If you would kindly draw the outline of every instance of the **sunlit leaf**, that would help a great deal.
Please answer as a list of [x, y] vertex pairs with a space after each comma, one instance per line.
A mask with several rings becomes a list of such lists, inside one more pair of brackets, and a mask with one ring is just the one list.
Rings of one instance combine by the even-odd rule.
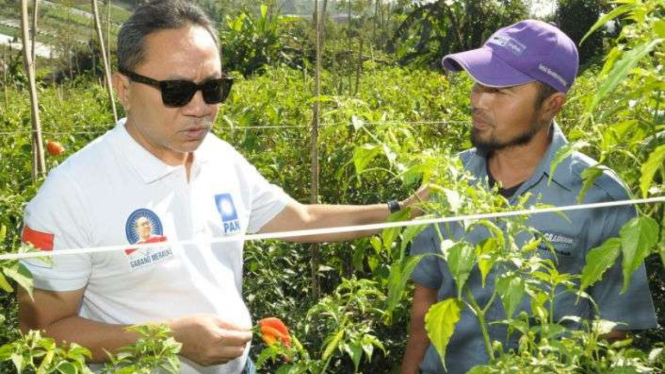
[[655, 174], [660, 168], [664, 168], [665, 160], [665, 145], [661, 145], [652, 152], [649, 156], [647, 161], [641, 166], [640, 188], [643, 197], [646, 198]]
[[591, 103], [587, 108], [587, 112], [591, 113], [602, 100], [617, 87], [620, 82], [627, 76], [632, 69], [642, 58], [650, 53], [658, 44], [662, 43], [664, 39], [656, 39], [645, 43], [644, 43], [625, 53], [621, 59], [617, 61], [595, 96]]
[[476, 248], [476, 252], [478, 259], [478, 266], [481, 273], [482, 283], [482, 287], [485, 287], [486, 280], [487, 276], [490, 272], [496, 261], [496, 256], [494, 255], [498, 248], [498, 242], [496, 238], [491, 237], [477, 244]]
[[425, 328], [432, 344], [433, 344], [437, 351], [445, 368], [446, 368], [445, 357], [448, 344], [454, 332], [456, 325], [460, 319], [461, 311], [463, 306], [462, 302], [455, 298], [451, 298], [437, 303], [431, 306], [425, 317]]
[[587, 253], [586, 258], [585, 265], [582, 271], [580, 291], [582, 291], [602, 279], [603, 273], [615, 263], [621, 250], [621, 240], [618, 238], [610, 238], [599, 246], [592, 249]]
[[589, 189], [593, 186], [596, 181], [603, 173], [604, 169], [607, 169], [602, 165], [597, 165], [585, 169], [582, 171], [581, 176], [583, 179], [583, 185], [577, 197], [577, 202], [582, 203]]
[[0, 289], [4, 290], [6, 292], [12, 292], [14, 291], [12, 286], [9, 283], [3, 274], [0, 271]]
[[[389, 252], [398, 237], [400, 232], [403, 229], [400, 227], [385, 228], [381, 233], [384, 249]], [[396, 222], [405, 221], [410, 218], [410, 212], [407, 210], [402, 210], [393, 214], [388, 218], [388, 222]]]
[[577, 141], [568, 143], [561, 147], [556, 153], [552, 161], [550, 166], [548, 183], [550, 183], [557, 168], [560, 163], [574, 153], [585, 147], [589, 146], [589, 143], [585, 141]]
[[503, 276], [497, 282], [496, 289], [501, 299], [507, 318], [511, 318], [520, 304], [525, 293], [525, 282], [520, 276]]
[[476, 254], [475, 248], [467, 242], [458, 242], [444, 252], [444, 255], [451, 273], [456, 283], [458, 296], [461, 297], [461, 291], [467, 280], [475, 264]]
[[354, 130], [356, 131], [360, 130], [364, 125], [364, 122], [355, 115], [352, 116], [352, 122], [351, 120]]
[[613, 10], [609, 13], [600, 18], [589, 30], [584, 36], [580, 42], [580, 45], [594, 32], [611, 20], [615, 18], [632, 10], [634, 6], [630, 5], [623, 5]]
[[351, 343], [353, 344], [344, 344], [344, 350], [352, 360], [354, 364], [355, 370], [357, 372], [359, 367], [363, 352], [362, 346], [361, 345], [356, 343]]
[[332, 339], [330, 339], [322, 355], [322, 360], [327, 360], [334, 352], [339, 346], [340, 342], [345, 334], [345, 330], [342, 329], [335, 334]]
[[659, 227], [658, 223], [650, 217], [636, 217], [629, 221], [622, 229], [620, 234], [623, 259], [622, 263], [623, 273], [623, 284], [622, 293], [626, 291], [629, 285], [632, 273], [640, 267], [644, 260], [649, 254], [652, 247], [657, 243]]
[[654, 23], [654, 31], [658, 36], [660, 38], [665, 38], [665, 20], [659, 20]]
[[407, 283], [411, 274], [423, 257], [423, 255], [418, 256], [410, 256], [405, 258], [400, 261], [395, 261], [391, 266], [388, 284], [388, 294], [386, 311], [391, 311], [395, 309], [401, 300]]
[[356, 169], [356, 174], [361, 174], [372, 161], [372, 160], [382, 153], [382, 148], [380, 145], [370, 144], [365, 144], [365, 145], [355, 148], [353, 158], [353, 162]]
[[404, 253], [409, 243], [416, 237], [426, 229], [427, 229], [427, 225], [415, 225], [413, 226], [409, 226], [404, 229], [402, 233], [401, 252]]
[[34, 283], [32, 275], [28, 269], [24, 265], [20, 263], [16, 263], [10, 267], [3, 269], [5, 275], [15, 281], [29, 294], [32, 299], [33, 293]]

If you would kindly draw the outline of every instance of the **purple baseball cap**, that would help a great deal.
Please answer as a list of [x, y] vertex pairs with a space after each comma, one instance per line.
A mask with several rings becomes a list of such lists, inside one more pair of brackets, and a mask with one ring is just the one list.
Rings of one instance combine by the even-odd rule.
[[574, 42], [564, 33], [553, 25], [537, 20], [525, 20], [499, 30], [492, 35], [481, 48], [453, 54], [446, 55], [441, 62], [446, 70], [457, 71], [466, 70], [472, 77], [476, 81], [483, 85], [491, 87], [505, 87], [523, 84], [534, 81], [539, 81], [545, 83], [562, 92], [567, 92], [573, 83], [577, 74], [579, 62], [578, 52]]

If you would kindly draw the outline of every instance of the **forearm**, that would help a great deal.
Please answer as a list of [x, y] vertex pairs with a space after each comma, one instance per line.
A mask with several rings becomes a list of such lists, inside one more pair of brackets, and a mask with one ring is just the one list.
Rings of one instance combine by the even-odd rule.
[[410, 334], [409, 334], [401, 368], [401, 374], [417, 374], [419, 371], [420, 364], [423, 360], [430, 342], [423, 325], [417, 326], [412, 325]]
[[[390, 211], [385, 203], [379, 204], [361, 206], [349, 205], [311, 205], [307, 206], [307, 211], [309, 215], [305, 229], [313, 229], [335, 227], [358, 226], [385, 222], [390, 215]], [[327, 242], [351, 240], [372, 235], [381, 230], [363, 230], [361, 231], [352, 231], [337, 233], [296, 237], [288, 240], [302, 242]]]
[[138, 333], [130, 332], [125, 330], [126, 325], [116, 325], [103, 323], [94, 321], [77, 316], [72, 316], [60, 320], [44, 327], [47, 336], [51, 337], [59, 343], [64, 341], [76, 343], [90, 350], [93, 356], [92, 363], [99, 363], [108, 361], [108, 356], [105, 350], [109, 352], [113, 353], [119, 348], [123, 346], [135, 343], [139, 337]]
[[401, 374], [417, 374], [419, 371], [419, 367], [425, 356], [430, 341], [425, 328], [425, 316], [429, 309], [437, 300], [437, 289], [423, 286], [416, 284], [414, 295], [411, 315], [409, 336], [401, 368]]

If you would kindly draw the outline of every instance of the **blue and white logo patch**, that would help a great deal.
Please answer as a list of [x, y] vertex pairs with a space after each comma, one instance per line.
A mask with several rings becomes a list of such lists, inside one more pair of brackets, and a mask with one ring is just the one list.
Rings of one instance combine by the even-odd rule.
[[[130, 244], [149, 244], [166, 242], [167, 238], [163, 234], [163, 229], [162, 224], [159, 218], [155, 213], [148, 209], [139, 209], [130, 214], [127, 220], [125, 229], [127, 238]], [[166, 260], [173, 257], [173, 252], [168, 247], [148, 248], [142, 248], [139, 246], [125, 249], [125, 253], [131, 271], [146, 268]]]
[[227, 234], [235, 233], [240, 231], [240, 222], [238, 218], [238, 213], [235, 206], [232, 196], [228, 193], [221, 194], [215, 195], [215, 201], [216, 207], [221, 217], [224, 233]]
[[145, 242], [152, 236], [163, 236], [163, 229], [162, 224], [159, 218], [155, 213], [148, 209], [138, 209], [131, 214], [127, 220], [126, 225], [126, 236], [130, 244], [134, 244], [141, 241]]

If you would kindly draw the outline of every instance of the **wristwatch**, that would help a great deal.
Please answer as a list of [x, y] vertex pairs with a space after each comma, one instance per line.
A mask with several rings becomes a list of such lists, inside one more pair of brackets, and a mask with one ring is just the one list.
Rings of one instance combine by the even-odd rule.
[[394, 199], [387, 202], [388, 208], [391, 214], [395, 213], [401, 210], [401, 207], [398, 200], [397, 200]]

